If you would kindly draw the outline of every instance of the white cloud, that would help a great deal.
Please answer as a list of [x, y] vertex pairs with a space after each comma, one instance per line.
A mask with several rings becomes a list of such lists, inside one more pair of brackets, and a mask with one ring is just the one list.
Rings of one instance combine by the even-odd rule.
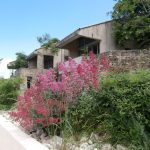
[[7, 68], [7, 64], [12, 61], [14, 61], [10, 58], [5, 58], [1, 61], [0, 66], [0, 77], [9, 78], [11, 73], [12, 72], [8, 69]]

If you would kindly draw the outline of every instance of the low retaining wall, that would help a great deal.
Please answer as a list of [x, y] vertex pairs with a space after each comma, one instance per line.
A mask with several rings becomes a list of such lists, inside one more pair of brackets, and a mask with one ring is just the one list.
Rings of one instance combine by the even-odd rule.
[[131, 70], [142, 69], [142, 68], [146, 69], [150, 69], [150, 49], [148, 50], [144, 49], [146, 50], [118, 50], [104, 53], [107, 55], [107, 56], [111, 65], [116, 67], [120, 67], [125, 69], [127, 70]]
[[29, 136], [29, 135], [26, 134], [17, 127], [12, 123], [4, 117], [1, 114], [0, 117], [0, 149], [3, 150], [48, 150], [47, 148], [37, 141]]
[[[125, 70], [130, 70], [143, 69], [141, 68], [146, 69], [150, 69], [150, 49], [144, 49], [142, 50], [115, 50], [101, 53], [105, 55], [106, 55], [109, 61], [110, 65], [115, 67], [122, 68]], [[80, 62], [81, 64], [82, 57], [80, 56], [76, 58], [73, 59], [79, 64]], [[68, 61], [64, 64], [68, 65]], [[100, 58], [104, 55], [99, 55], [100, 57]]]

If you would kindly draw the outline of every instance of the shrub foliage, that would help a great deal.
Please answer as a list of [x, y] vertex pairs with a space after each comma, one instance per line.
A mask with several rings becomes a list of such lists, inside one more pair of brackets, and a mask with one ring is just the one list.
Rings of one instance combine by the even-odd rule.
[[96, 132], [102, 135], [107, 135], [106, 139], [111, 141], [114, 144], [119, 143], [128, 145], [129, 144], [139, 147], [143, 147], [144, 150], [148, 150], [150, 146], [149, 144], [150, 142], [150, 71], [139, 71], [134, 73], [130, 73], [110, 74], [109, 76], [102, 78], [99, 90], [90, 89], [88, 92], [83, 92], [81, 97], [80, 97], [76, 106], [70, 107], [68, 114], [69, 114], [68, 121], [70, 125], [74, 130], [73, 130], [76, 134], [80, 134], [82, 132]]
[[106, 126], [107, 131], [111, 132], [113, 142], [120, 141], [129, 141], [134, 144], [138, 145], [142, 145], [146, 147], [150, 147], [147, 144], [149, 143], [150, 123], [150, 71], [140, 71], [136, 73], [128, 73], [116, 75], [112, 75], [108, 78], [103, 80], [102, 85], [102, 90], [100, 94], [99, 95], [100, 105], [104, 105], [104, 109], [109, 115], [108, 119], [104, 121], [104, 129], [105, 127], [105, 122], [109, 124], [109, 127]]
[[29, 130], [41, 128], [49, 134], [61, 133], [66, 135], [73, 136], [78, 140], [78, 135], [83, 134], [81, 133], [91, 134], [91, 132], [95, 132], [102, 136], [104, 140], [109, 140], [114, 144], [119, 143], [127, 145], [132, 145], [141, 149], [148, 150], [150, 141], [150, 71], [140, 71], [129, 73], [112, 73], [104, 72], [105, 69], [109, 67], [107, 59], [105, 56], [100, 60], [91, 53], [89, 58], [83, 57], [81, 64], [77, 64], [73, 59], [70, 59], [67, 65], [63, 63], [59, 64], [58, 68], [59, 78], [57, 72], [52, 69], [48, 70], [43, 74], [38, 75], [36, 83], [31, 88], [26, 90], [23, 96], [20, 96], [18, 100], [18, 107], [17, 111], [10, 113], [15, 120], [19, 121], [22, 126]]
[[117, 1], [113, 9], [112, 16], [113, 21], [114, 19], [113, 26], [113, 32], [116, 38], [118, 44], [123, 45], [121, 46], [126, 46], [129, 41], [133, 41], [137, 42], [138, 47], [143, 48], [149, 48], [150, 40], [150, 29], [149, 31], [150, 25], [149, 27], [150, 21], [150, 1], [148, 0], [115, 0]]
[[19, 91], [19, 87], [21, 80], [18, 78], [14, 78], [12, 79], [1, 79], [0, 82], [0, 109], [8, 109], [16, 102], [18, 93]]
[[98, 79], [101, 71], [108, 67], [108, 63], [106, 57], [103, 57], [100, 62], [99, 59], [95, 57], [93, 53], [90, 53], [90, 57], [88, 58], [83, 57], [81, 64], [77, 64], [73, 59], [70, 59], [67, 65], [63, 63], [59, 64], [58, 69], [59, 74], [61, 79], [59, 81], [56, 75], [56, 71], [53, 69], [48, 70], [43, 74], [38, 75], [37, 80], [34, 86], [29, 89], [25, 91], [24, 95], [19, 97], [18, 109], [17, 112], [12, 112], [12, 116], [18, 121], [19, 121], [22, 126], [29, 130], [35, 128], [39, 127], [41, 128], [45, 128], [48, 133], [50, 126], [58, 127], [62, 122], [62, 117], [66, 113], [68, 108], [70, 104], [75, 104], [80, 96], [81, 96], [83, 91], [87, 90], [91, 87], [97, 89], [99, 84]]

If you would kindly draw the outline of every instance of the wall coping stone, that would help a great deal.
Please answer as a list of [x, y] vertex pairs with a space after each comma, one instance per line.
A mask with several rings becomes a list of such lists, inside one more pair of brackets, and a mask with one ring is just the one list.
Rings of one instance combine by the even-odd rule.
[[18, 127], [11, 122], [12, 121], [7, 119], [2, 115], [0, 115], [0, 149], [5, 150], [48, 150], [45, 146], [40, 143], [25, 133]]

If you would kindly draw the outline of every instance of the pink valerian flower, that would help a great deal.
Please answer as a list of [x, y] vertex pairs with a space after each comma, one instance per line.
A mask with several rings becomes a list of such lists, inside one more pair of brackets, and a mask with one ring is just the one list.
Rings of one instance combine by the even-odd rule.
[[[81, 95], [84, 90], [88, 90], [91, 87], [98, 89], [99, 87], [99, 74], [104, 70], [109, 67], [109, 64], [106, 56], [103, 55], [101, 59], [97, 58], [91, 51], [88, 58], [83, 56], [81, 63], [77, 64], [73, 59], [69, 58], [68, 64], [62, 63], [58, 64], [58, 72], [62, 78], [59, 82], [57, 79], [56, 72], [53, 68], [48, 70], [43, 74], [39, 74], [35, 83], [31, 88], [26, 90], [23, 95], [18, 98], [18, 111], [10, 113], [21, 125], [27, 129], [30, 129], [36, 125], [41, 124], [44, 128], [52, 124], [59, 123], [62, 119], [58, 117], [66, 111], [69, 103], [76, 102]], [[53, 109], [56, 108], [58, 116], [53, 117]]]
[[45, 120], [44, 116], [43, 118], [33, 118], [33, 121], [37, 123], [38, 124], [43, 124], [43, 123]]
[[100, 64], [104, 67], [102, 68], [106, 68], [106, 69], [110, 67], [108, 59], [105, 54], [102, 54], [102, 57], [100, 58], [102, 58], [100, 62]]
[[55, 118], [51, 117], [49, 118], [48, 119], [48, 123], [50, 124], [54, 123], [55, 124], [61, 121], [60, 120], [59, 118]]
[[34, 108], [37, 114], [40, 114], [46, 117], [48, 115], [49, 111], [50, 110], [47, 110], [46, 106], [44, 106], [37, 104], [38, 105], [34, 106]]

